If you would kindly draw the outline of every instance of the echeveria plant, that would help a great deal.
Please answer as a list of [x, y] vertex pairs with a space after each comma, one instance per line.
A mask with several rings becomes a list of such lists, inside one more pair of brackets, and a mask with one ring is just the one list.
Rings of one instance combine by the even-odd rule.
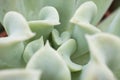
[[119, 8], [107, 18], [101, 22], [100, 21], [112, 2], [112, 0], [54, 0], [13, 0], [12, 2], [9, 0], [0, 0], [0, 21], [2, 25], [3, 25], [8, 36], [6, 37], [0, 37], [0, 80], [120, 80], [120, 63], [119, 65], [120, 58], [120, 37], [119, 39], [120, 33], [120, 10]]

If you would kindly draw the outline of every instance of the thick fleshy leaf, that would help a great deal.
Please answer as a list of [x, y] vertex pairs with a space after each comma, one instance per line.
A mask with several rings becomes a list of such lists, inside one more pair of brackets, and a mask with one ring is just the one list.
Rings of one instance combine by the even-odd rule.
[[50, 31], [51, 33], [54, 27], [54, 25], [58, 25], [59, 23], [59, 16], [57, 10], [53, 7], [49, 7], [51, 6], [42, 8], [40, 12], [38, 17], [39, 17], [40, 20], [29, 21], [29, 25], [32, 31], [36, 33], [36, 37], [35, 35], [34, 39], [40, 38], [39, 37], [43, 36], [45, 40], [47, 39], [50, 33]]
[[[91, 23], [92, 20], [95, 15], [96, 15], [97, 11], [97, 7], [95, 3], [91, 1], [87, 1], [89, 2], [86, 2], [81, 5], [80, 6], [76, 11], [73, 16], [71, 20], [71, 22], [76, 23]], [[89, 15], [88, 13], [89, 11]]]
[[95, 25], [98, 24], [101, 19], [111, 4], [113, 0], [76, 0], [76, 6], [77, 8], [82, 4], [87, 1], [93, 1], [96, 5], [98, 9], [97, 14], [97, 15], [93, 17], [93, 19], [91, 23]]
[[35, 53], [28, 63], [26, 67], [26, 69], [35, 69], [39, 70], [39, 68], [42, 72], [41, 80], [71, 80], [71, 77], [70, 72], [66, 64], [59, 54], [58, 53], [58, 52], [54, 50], [54, 49], [50, 47], [49, 43], [47, 42], [45, 46], [45, 47], [42, 48]]
[[5, 15], [4, 19], [3, 24], [8, 35], [9, 36], [15, 37], [15, 38], [19, 40], [19, 38], [21, 42], [22, 41], [29, 39], [34, 36], [36, 35], [33, 33], [32, 32], [30, 29], [28, 24], [24, 17], [20, 14], [16, 12], [12, 11], [10, 12], [9, 12]]
[[71, 35], [68, 31], [66, 31], [62, 33], [61, 32], [61, 36], [59, 33], [55, 28], [52, 32], [52, 35], [53, 45], [56, 49], [57, 48], [65, 42], [70, 39]]
[[[72, 80], [81, 80], [81, 73], [84, 67], [84, 65], [88, 64], [89, 60], [90, 60], [90, 56], [89, 52], [87, 53], [86, 53], [78, 58], [76, 60], [75, 58], [75, 63], [79, 64], [83, 67], [82, 68], [80, 71], [72, 72], [71, 74]], [[73, 60], [71, 59], [73, 62], [74, 60], [73, 58]], [[86, 74], [86, 76], [87, 76], [87, 75]]]
[[[119, 60], [120, 60], [120, 56], [119, 52], [120, 54], [120, 48], [119, 50], [120, 46], [120, 38], [113, 35], [102, 33], [98, 34], [97, 34], [93, 36], [88, 36], [87, 38], [91, 54], [91, 58], [97, 61], [98, 62], [104, 63], [103, 64], [108, 66], [109, 68], [113, 73], [118, 80], [120, 79], [120, 75], [119, 77], [120, 71], [119, 72], [120, 67]], [[110, 77], [109, 75], [108, 77]]]
[[70, 58], [72, 54], [76, 51], [76, 47], [77, 45], [74, 39], [69, 39], [69, 40], [63, 43], [58, 49], [59, 50], [57, 50], [60, 55], [64, 60], [68, 66], [69, 68], [72, 72], [76, 71], [80, 71], [82, 68], [82, 66], [74, 63], [75, 62], [72, 62]]
[[34, 70], [30, 70], [18, 69], [13, 69], [9, 70], [1, 70], [0, 73], [0, 80], [40, 80], [40, 78], [41, 72], [37, 70], [38, 71]]
[[0, 68], [8, 68], [17, 67], [21, 67], [25, 66], [25, 64], [22, 58], [23, 53], [24, 49], [24, 46], [23, 41], [27, 40], [34, 36], [35, 34], [31, 32], [31, 30], [29, 28], [28, 24], [22, 15], [16, 12], [9, 12], [5, 15], [4, 20], [4, 26], [8, 35], [7, 37], [0, 38], [0, 55], [1, 53], [0, 60]]
[[43, 8], [42, 8], [39, 14], [39, 17], [41, 21], [42, 19], [44, 23], [47, 23], [52, 25], [56, 25], [60, 24], [59, 21], [59, 15], [57, 11], [54, 7], [48, 6]]
[[113, 74], [106, 65], [103, 64], [96, 61], [90, 61], [88, 65], [87, 63], [87, 65], [83, 67], [83, 71], [82, 71], [80, 80], [116, 80], [114, 75]]
[[[81, 59], [80, 58], [80, 56], [88, 52], [88, 46], [85, 38], [85, 34], [91, 34], [89, 35], [93, 34], [101, 32], [101, 31], [94, 26], [90, 24], [91, 21], [95, 15], [97, 10], [95, 3], [91, 1], [87, 1], [89, 2], [86, 2], [80, 6], [77, 10], [75, 14], [72, 18], [71, 21], [74, 25], [71, 27], [73, 27], [72, 30], [73, 28], [72, 33], [72, 38], [74, 38], [77, 42], [77, 49], [76, 53], [72, 56], [73, 61], [77, 62], [76, 61], [77, 58]], [[89, 12], [89, 16], [88, 14]], [[85, 17], [82, 17], [83, 16]]]
[[45, 45], [44, 44], [43, 37], [41, 37], [41, 38], [33, 41], [27, 44], [27, 45], [24, 51], [23, 57], [26, 63], [27, 63], [34, 54], [35, 53], [41, 48]]

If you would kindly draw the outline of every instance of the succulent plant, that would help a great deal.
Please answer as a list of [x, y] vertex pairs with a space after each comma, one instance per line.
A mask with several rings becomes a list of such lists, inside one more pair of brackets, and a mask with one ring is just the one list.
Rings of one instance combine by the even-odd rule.
[[13, 0], [12, 2], [9, 0], [0, 0], [0, 21], [4, 28], [8, 36], [6, 37], [0, 37], [0, 80], [119, 80], [120, 78], [119, 73], [120, 67], [119, 63], [120, 57], [120, 49], [119, 51], [120, 43], [120, 37], [119, 39], [120, 33], [119, 34], [120, 29], [119, 27], [120, 25], [120, 10], [119, 8], [108, 17], [104, 20], [102, 22], [100, 21], [111, 4], [113, 0], [66, 0], [68, 1], [60, 0]]

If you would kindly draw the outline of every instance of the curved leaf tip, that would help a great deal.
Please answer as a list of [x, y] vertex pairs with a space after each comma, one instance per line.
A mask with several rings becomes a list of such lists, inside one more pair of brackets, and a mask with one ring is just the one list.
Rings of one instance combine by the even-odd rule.
[[76, 47], [77, 45], [75, 40], [74, 39], [70, 39], [68, 40], [61, 45], [57, 50], [57, 51], [59, 54], [63, 59], [66, 63], [72, 73], [73, 72], [80, 71], [82, 68], [82, 66], [75, 63], [71, 61], [71, 58], [70, 58], [73, 53], [74, 55], [75, 50], [76, 52]]
[[[84, 23], [82, 22], [90, 23], [95, 15], [97, 14], [97, 8], [96, 4], [92, 1], [87, 1], [89, 2], [86, 2], [81, 5], [80, 6], [77, 10], [73, 17], [72, 18], [70, 22], [75, 23]], [[88, 13], [89, 11], [89, 15]]]
[[47, 7], [42, 8], [39, 14], [40, 20], [42, 20], [46, 22], [47, 22], [52, 25], [56, 25], [60, 24], [59, 19], [59, 15], [57, 11], [54, 7], [50, 6], [45, 6]]
[[30, 29], [28, 24], [24, 17], [19, 13], [12, 11], [11, 11], [7, 13], [6, 14], [4, 18], [3, 24], [8, 35], [8, 36], [12, 36], [17, 38], [15, 39], [26, 40], [34, 36], [35, 36], [35, 32], [34, 34]]

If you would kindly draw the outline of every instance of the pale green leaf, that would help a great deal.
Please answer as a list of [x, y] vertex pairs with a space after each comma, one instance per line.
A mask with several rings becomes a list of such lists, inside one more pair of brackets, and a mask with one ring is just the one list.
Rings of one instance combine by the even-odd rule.
[[57, 48], [65, 42], [70, 39], [71, 35], [68, 31], [64, 31], [63, 34], [62, 32], [60, 36], [60, 33], [55, 29], [54, 28], [52, 32], [52, 36], [53, 44], [54, 48]]
[[44, 44], [43, 37], [41, 37], [41, 38], [33, 41], [27, 44], [27, 46], [25, 48], [23, 55], [23, 57], [26, 63], [27, 63], [34, 54], [35, 53], [41, 48], [45, 45]]
[[[90, 50], [91, 56], [91, 58], [94, 62], [99, 63], [100, 63], [107, 66], [108, 68], [109, 66], [109, 70], [113, 72], [111, 73], [119, 80], [120, 78], [119, 73], [120, 75], [119, 69], [120, 71], [120, 66], [119, 62], [120, 58], [120, 53], [119, 55], [120, 51], [120, 48], [119, 50], [120, 46], [120, 38], [116, 36], [110, 34], [100, 33], [101, 34], [97, 34], [92, 36], [87, 37], [88, 42]], [[108, 72], [106, 71], [102, 72], [105, 73]], [[108, 78], [110, 77], [109, 75]]]
[[60, 57], [61, 55], [63, 59], [66, 63], [71, 71], [72, 72], [80, 71], [82, 68], [82, 66], [74, 63], [75, 62], [72, 62], [70, 58], [72, 54], [76, 51], [76, 47], [77, 45], [75, 41], [76, 40], [70, 39], [69, 40], [63, 43], [57, 50], [60, 55]]
[[[97, 7], [95, 3], [91, 1], [88, 1], [84, 3], [79, 6], [79, 8], [77, 8], [77, 9], [73, 16], [71, 20], [72, 23], [91, 23], [92, 20], [97, 13]], [[89, 11], [89, 15], [88, 13]]]
[[[92, 24], [96, 25], [97, 24], [98, 24], [101, 19], [111, 4], [112, 2], [112, 0], [76, 0], [76, 8], [77, 8], [82, 4], [87, 1], [93, 1], [96, 5], [98, 9], [97, 14], [97, 15], [93, 17]], [[88, 13], [89, 15], [89, 12]]]
[[[85, 34], [91, 34], [89, 35], [95, 34], [100, 32], [102, 32], [90, 23], [93, 18], [93, 17], [96, 13], [97, 8], [96, 7], [95, 3], [91, 1], [89, 1], [84, 3], [77, 9], [77, 10], [75, 14], [72, 18], [71, 21], [74, 25], [71, 27], [73, 27], [72, 30], [71, 35], [72, 33], [72, 38], [76, 40], [77, 44], [77, 49], [76, 53], [72, 56], [73, 61], [77, 62], [75, 61], [81, 58], [80, 57], [80, 56], [88, 52], [88, 46], [85, 38]], [[84, 15], [86, 17], [81, 17]], [[86, 14], [88, 13], [91, 15]]]
[[16, 12], [12, 11], [7, 13], [6, 14], [4, 18], [3, 23], [3, 24], [6, 31], [8, 35], [8, 36], [13, 37], [14, 37], [19, 40], [22, 41], [32, 38], [32, 37], [36, 35], [31, 31], [27, 22], [24, 17], [20, 14]]
[[58, 53], [58, 52], [54, 50], [54, 49], [50, 47], [49, 43], [47, 42], [45, 46], [45, 47], [42, 48], [35, 53], [28, 63], [26, 67], [26, 69], [33, 69], [37, 70], [35, 69], [39, 70], [39, 68], [42, 72], [41, 80], [71, 80], [70, 72], [66, 64], [59, 54]]
[[83, 67], [83, 71], [82, 71], [80, 80], [116, 80], [114, 75], [113, 74], [106, 65], [100, 63], [95, 61], [90, 61], [88, 65], [87, 63], [87, 65]]
[[8, 34], [8, 36], [6, 37], [0, 38], [0, 55], [1, 53], [0, 60], [0, 68], [9, 68], [24, 67], [25, 65], [25, 64], [22, 57], [24, 49], [24, 46], [23, 41], [27, 40], [34, 36], [35, 34], [31, 32], [30, 28], [29, 27], [27, 22], [22, 15], [16, 12], [9, 12], [5, 15], [4, 20], [4, 25], [5, 29]]
[[49, 35], [52, 31], [54, 27], [54, 25], [56, 25], [60, 24], [59, 21], [59, 17], [58, 13], [54, 7], [49, 7], [51, 6], [42, 8], [39, 14], [39, 16], [40, 20], [37, 20], [29, 21], [29, 25], [32, 31], [36, 33], [36, 36], [32, 39], [37, 39], [42, 36], [43, 36], [45, 40], [47, 39]]

